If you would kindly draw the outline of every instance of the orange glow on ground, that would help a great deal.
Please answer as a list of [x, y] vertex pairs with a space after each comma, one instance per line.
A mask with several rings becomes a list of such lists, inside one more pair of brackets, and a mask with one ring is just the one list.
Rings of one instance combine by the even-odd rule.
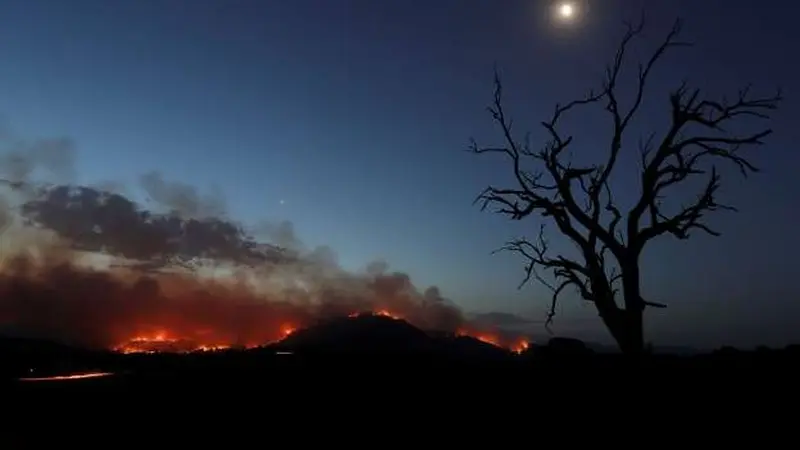
[[20, 381], [32, 382], [49, 381], [62, 381], [75, 380], [96, 378], [112, 376], [114, 374], [110, 372], [92, 372], [80, 374], [66, 375], [47, 377], [25, 377], [17, 379]]

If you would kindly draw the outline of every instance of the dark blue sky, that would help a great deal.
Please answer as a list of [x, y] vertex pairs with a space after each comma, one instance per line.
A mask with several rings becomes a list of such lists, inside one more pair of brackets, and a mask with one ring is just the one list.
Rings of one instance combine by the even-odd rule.
[[[487, 144], [501, 142], [485, 109], [491, 99], [492, 66], [496, 61], [507, 79], [506, 91], [516, 122], [543, 137], [536, 124], [547, 118], [556, 102], [570, 100], [596, 84], [622, 33], [622, 20], [636, 18], [646, 2], [649, 25], [643, 45], [654, 45], [678, 14], [686, 20], [685, 36], [698, 45], [665, 58], [651, 87], [641, 126], [663, 127], [667, 90], [686, 77], [697, 86], [723, 93], [750, 81], [767, 91], [781, 85], [787, 98], [772, 124], [777, 133], [753, 155], [764, 172], [745, 182], [730, 176], [722, 194], [742, 209], [739, 214], [721, 213], [712, 219], [724, 238], [677, 242], [668, 238], [651, 247], [644, 257], [645, 286], [650, 298], [671, 304], [668, 309], [647, 315], [651, 338], [664, 343], [715, 345], [781, 344], [800, 337], [792, 319], [798, 318], [798, 238], [793, 234], [798, 215], [791, 201], [799, 192], [794, 181], [800, 137], [794, 92], [800, 66], [786, 56], [800, 45], [796, 22], [798, 6], [788, 1], [595, 0], [578, 27], [555, 27], [548, 21], [546, 0], [333, 1], [89, 0], [0, 0], [0, 114], [15, 131], [28, 137], [69, 136], [77, 143], [80, 182], [114, 180], [134, 184], [140, 174], [157, 168], [167, 177], [207, 189], [216, 184], [225, 192], [232, 214], [244, 221], [291, 219], [303, 241], [333, 246], [345, 266], [358, 269], [377, 257], [410, 274], [420, 286], [438, 284], [445, 294], [469, 310], [505, 310], [542, 318], [550, 294], [537, 285], [516, 291], [523, 267], [513, 255], [490, 256], [490, 251], [518, 233], [537, 231], [537, 222], [513, 224], [472, 207], [471, 200], [489, 182], [507, 179], [507, 165], [463, 152], [472, 136]], [[565, 332], [605, 339], [593, 308], [568, 299], [556, 327]], [[589, 152], [607, 129], [595, 118], [572, 123], [581, 151]], [[617, 188], [631, 197], [637, 185], [619, 181]]]

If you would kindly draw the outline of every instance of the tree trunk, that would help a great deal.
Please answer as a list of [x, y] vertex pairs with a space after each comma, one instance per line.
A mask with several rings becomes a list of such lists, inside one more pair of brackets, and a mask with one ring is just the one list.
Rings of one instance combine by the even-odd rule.
[[600, 313], [604, 323], [612, 335], [622, 353], [634, 359], [641, 357], [644, 352], [643, 319], [643, 310], [637, 309], [632, 310], [616, 308], [610, 311]]
[[638, 257], [633, 257], [622, 264], [622, 284], [624, 300], [624, 311], [621, 311], [621, 321], [624, 325], [624, 345], [618, 340], [623, 353], [639, 358], [644, 352], [644, 341], [643, 318], [645, 306], [641, 296], [639, 264], [638, 263]]
[[616, 302], [611, 287], [604, 274], [595, 278], [591, 290], [597, 295], [594, 299], [594, 303], [606, 327], [612, 335], [622, 353], [634, 359], [641, 357], [645, 353], [643, 323], [644, 303], [640, 294], [640, 277], [638, 261], [638, 256], [634, 255], [620, 260], [620, 266], [622, 270], [623, 308]]

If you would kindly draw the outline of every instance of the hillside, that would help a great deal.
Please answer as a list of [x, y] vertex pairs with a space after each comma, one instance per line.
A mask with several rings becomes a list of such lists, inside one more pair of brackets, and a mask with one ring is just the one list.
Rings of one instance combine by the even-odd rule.
[[[554, 373], [588, 373], [595, 370], [615, 371], [631, 366], [619, 355], [597, 353], [581, 341], [557, 337], [542, 345], [533, 345], [524, 352], [516, 353], [473, 338], [445, 333], [427, 333], [403, 321], [376, 315], [366, 315], [358, 317], [330, 320], [304, 330], [299, 330], [278, 343], [252, 349], [210, 351], [186, 353], [150, 353], [124, 354], [107, 351], [100, 352], [74, 348], [48, 341], [7, 337], [0, 339], [0, 357], [4, 362], [1, 375], [5, 381], [102, 372], [105, 376], [85, 379], [44, 382], [15, 381], [15, 386], [27, 388], [46, 385], [97, 387], [120, 389], [163, 385], [185, 388], [201, 383], [205, 387], [234, 385], [261, 387], [261, 380], [282, 378], [287, 382], [313, 374], [321, 375], [348, 372], [355, 374], [390, 377], [405, 373], [433, 373], [432, 369], [462, 376], [475, 376], [480, 373], [495, 373], [499, 369], [516, 380]], [[748, 352], [727, 349], [696, 356], [654, 355], [638, 363], [639, 369], [661, 376], [672, 371], [682, 377], [697, 377], [703, 372], [732, 374], [753, 368], [785, 377], [799, 374], [800, 346], [785, 349]], [[489, 369], [493, 372], [462, 371], [468, 367]]]

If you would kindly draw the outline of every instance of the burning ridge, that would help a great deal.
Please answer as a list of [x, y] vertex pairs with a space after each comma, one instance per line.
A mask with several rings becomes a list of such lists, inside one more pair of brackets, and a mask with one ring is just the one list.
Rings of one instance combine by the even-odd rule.
[[[405, 273], [389, 272], [386, 264], [374, 263], [363, 273], [349, 273], [337, 265], [330, 249], [321, 248], [305, 251], [258, 241], [230, 219], [198, 215], [199, 207], [168, 207], [163, 214], [144, 209], [122, 194], [84, 186], [57, 185], [27, 190], [32, 194], [18, 208], [22, 225], [5, 233], [25, 235], [24, 244], [5, 256], [0, 269], [0, 326], [87, 347], [114, 349], [121, 351], [181, 351], [263, 345], [284, 338], [298, 328], [305, 328], [324, 320], [368, 311], [400, 318], [421, 329], [475, 335], [496, 345], [504, 344], [494, 336], [482, 335], [464, 319], [463, 313], [434, 287], [420, 292]], [[95, 254], [113, 258], [117, 262], [101, 269], [85, 262]], [[10, 187], [18, 189], [24, 185], [18, 182]], [[204, 267], [211, 275], [199, 273]], [[187, 203], [185, 194], [177, 197]]]

